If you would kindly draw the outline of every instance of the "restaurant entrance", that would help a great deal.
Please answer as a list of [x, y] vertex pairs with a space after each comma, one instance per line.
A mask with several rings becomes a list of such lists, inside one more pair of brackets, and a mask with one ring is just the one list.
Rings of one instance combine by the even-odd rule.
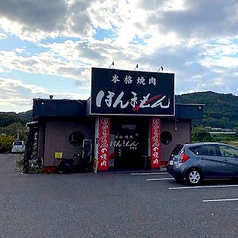
[[111, 118], [110, 137], [110, 156], [109, 169], [121, 170], [140, 169], [145, 169], [146, 167], [145, 160], [143, 156], [148, 154], [148, 129], [149, 127], [147, 118], [124, 117], [116, 118]]

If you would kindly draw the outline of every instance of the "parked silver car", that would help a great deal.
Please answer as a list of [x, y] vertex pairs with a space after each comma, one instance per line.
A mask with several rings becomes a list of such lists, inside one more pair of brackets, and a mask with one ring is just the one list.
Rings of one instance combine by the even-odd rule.
[[11, 152], [14, 153], [23, 153], [25, 150], [25, 146], [24, 141], [22, 141], [18, 140], [18, 141], [13, 142]]
[[187, 180], [188, 183], [195, 185], [201, 183], [203, 179], [228, 178], [238, 178], [238, 149], [232, 146], [221, 143], [207, 142], [205, 143], [183, 144], [177, 145], [174, 149], [169, 159], [167, 166], [167, 171], [173, 176], [175, 180], [180, 181]]

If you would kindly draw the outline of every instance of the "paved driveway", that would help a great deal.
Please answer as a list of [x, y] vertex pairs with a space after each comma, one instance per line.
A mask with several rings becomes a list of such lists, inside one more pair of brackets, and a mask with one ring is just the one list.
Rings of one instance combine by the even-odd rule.
[[[206, 183], [198, 189], [175, 183], [167, 173], [143, 174], [130, 173], [70, 174], [65, 175], [51, 174], [22, 174], [15, 171], [15, 160], [20, 156], [11, 154], [5, 155], [0, 154], [0, 237], [32, 237], [86, 237], [105, 237], [109, 238], [120, 237], [167, 237], [171, 238], [186, 237], [238, 237], [238, 203], [234, 198], [238, 198], [238, 184], [229, 182]], [[220, 202], [220, 198], [234, 199]]]

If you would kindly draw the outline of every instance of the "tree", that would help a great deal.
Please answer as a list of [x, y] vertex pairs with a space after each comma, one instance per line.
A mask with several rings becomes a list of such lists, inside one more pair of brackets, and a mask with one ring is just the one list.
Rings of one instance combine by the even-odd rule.
[[25, 126], [23, 126], [20, 122], [16, 122], [4, 128], [4, 132], [8, 135], [14, 136], [16, 140], [17, 139], [25, 140], [26, 136], [26, 134], [27, 130]]
[[210, 141], [212, 140], [211, 136], [209, 132], [206, 128], [202, 127], [194, 127], [192, 130], [192, 141], [195, 142], [201, 142]]

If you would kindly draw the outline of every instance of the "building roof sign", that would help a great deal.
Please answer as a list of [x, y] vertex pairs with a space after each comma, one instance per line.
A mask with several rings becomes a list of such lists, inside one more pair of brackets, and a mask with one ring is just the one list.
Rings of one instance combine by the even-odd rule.
[[174, 85], [174, 74], [168, 73], [133, 71], [113, 69], [97, 68], [92, 68], [92, 73], [91, 94], [89, 115], [145, 115], [168, 116], [173, 116], [175, 112]]

